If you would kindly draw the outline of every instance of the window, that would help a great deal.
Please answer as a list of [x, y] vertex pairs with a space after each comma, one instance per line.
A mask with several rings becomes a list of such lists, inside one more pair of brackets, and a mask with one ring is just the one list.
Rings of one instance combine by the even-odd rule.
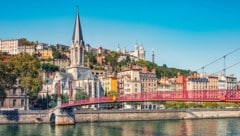
[[24, 104], [24, 99], [22, 99], [21, 101], [21, 105], [23, 108]]
[[16, 88], [13, 88], [13, 95], [16, 95]]
[[1, 100], [0, 102], [0, 106], [3, 107], [4, 105], [4, 100]]
[[16, 99], [14, 99], [13, 102], [13, 107], [17, 106], [16, 105]]
[[21, 95], [24, 95], [24, 89], [21, 88]]

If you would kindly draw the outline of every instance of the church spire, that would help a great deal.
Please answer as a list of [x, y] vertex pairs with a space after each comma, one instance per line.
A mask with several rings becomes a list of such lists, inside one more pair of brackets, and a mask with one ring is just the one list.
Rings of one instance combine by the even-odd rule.
[[75, 23], [73, 33], [72, 40], [70, 48], [70, 67], [77, 67], [84, 66], [84, 53], [85, 47], [84, 43], [83, 38], [81, 27], [79, 15], [78, 11], [77, 9]]
[[83, 43], [83, 38], [81, 26], [79, 15], [78, 8], [77, 6], [77, 11], [76, 16], [74, 28], [73, 32], [72, 41], [74, 44], [77, 43], [81, 43], [81, 40]]

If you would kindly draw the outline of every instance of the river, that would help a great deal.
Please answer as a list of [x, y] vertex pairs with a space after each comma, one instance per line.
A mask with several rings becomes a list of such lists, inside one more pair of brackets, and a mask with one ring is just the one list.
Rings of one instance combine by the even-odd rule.
[[182, 120], [172, 120], [150, 121], [137, 121], [115, 122], [110, 122], [88, 123], [79, 123], [75, 125], [65, 126], [54, 126], [47, 124], [24, 124], [0, 125], [0, 136], [236, 136], [240, 135], [240, 119], [234, 118], [228, 119], [216, 119]]

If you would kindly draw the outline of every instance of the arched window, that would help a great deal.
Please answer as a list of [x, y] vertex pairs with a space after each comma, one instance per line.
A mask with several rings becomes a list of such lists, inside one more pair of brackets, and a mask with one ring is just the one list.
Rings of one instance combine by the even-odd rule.
[[83, 48], [81, 46], [80, 51], [80, 64], [83, 64]]
[[[76, 46], [75, 51], [75, 63], [78, 62], [78, 48]], [[74, 58], [73, 57], [73, 59], [74, 59]]]

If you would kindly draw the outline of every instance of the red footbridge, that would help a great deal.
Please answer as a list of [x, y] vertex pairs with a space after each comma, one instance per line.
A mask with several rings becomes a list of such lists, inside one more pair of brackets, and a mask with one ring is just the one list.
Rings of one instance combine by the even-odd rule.
[[152, 92], [133, 94], [119, 95], [114, 98], [109, 96], [107, 97], [100, 97], [92, 98], [81, 100], [77, 100], [68, 102], [61, 105], [61, 108], [67, 108], [79, 106], [90, 105], [97, 104], [112, 103], [117, 102], [121, 103], [122, 102], [151, 102], [158, 101], [162, 102], [167, 101], [191, 102], [240, 102], [240, 90], [198, 90], [194, 91], [170, 91]]

